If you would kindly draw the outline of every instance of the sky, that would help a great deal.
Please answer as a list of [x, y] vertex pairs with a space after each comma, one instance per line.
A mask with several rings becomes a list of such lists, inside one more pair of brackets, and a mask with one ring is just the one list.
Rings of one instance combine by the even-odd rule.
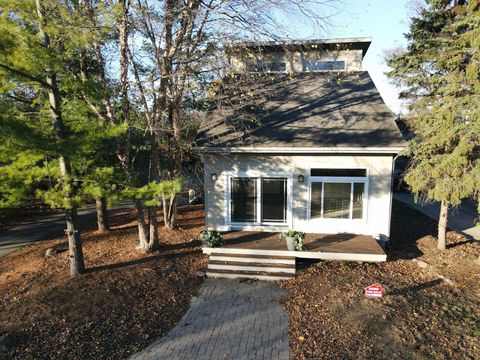
[[398, 98], [399, 91], [384, 74], [388, 69], [384, 60], [384, 51], [401, 46], [405, 46], [406, 42], [403, 34], [408, 32], [409, 19], [412, 12], [408, 5], [413, 0], [338, 0], [336, 14], [330, 18], [329, 24], [323, 34], [320, 34], [312, 28], [307, 26], [297, 29], [302, 38], [367, 37], [372, 37], [372, 43], [363, 61], [363, 69], [369, 72], [382, 97], [387, 105], [395, 114], [401, 110], [401, 102]]

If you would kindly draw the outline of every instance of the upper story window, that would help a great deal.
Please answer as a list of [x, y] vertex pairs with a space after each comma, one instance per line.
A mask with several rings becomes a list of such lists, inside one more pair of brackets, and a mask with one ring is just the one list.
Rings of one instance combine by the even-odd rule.
[[285, 72], [286, 70], [286, 64], [285, 62], [277, 61], [270, 61], [272, 62], [264, 61], [256, 61], [258, 62], [248, 64], [248, 71], [251, 72], [266, 72], [264, 73], [273, 72]]
[[324, 61], [326, 60], [316, 60], [302, 59], [302, 63], [303, 71], [307, 72], [322, 71], [331, 71], [346, 70], [346, 64], [344, 60]]

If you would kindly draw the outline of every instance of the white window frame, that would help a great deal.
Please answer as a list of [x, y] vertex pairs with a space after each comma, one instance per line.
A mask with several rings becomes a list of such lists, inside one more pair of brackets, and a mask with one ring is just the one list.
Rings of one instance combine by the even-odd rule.
[[[351, 177], [309, 176], [308, 187], [307, 221], [316, 222], [325, 222], [329, 221], [340, 222], [359, 222], [366, 223], [368, 218], [368, 206], [369, 178], [368, 169], [366, 169], [366, 177]], [[323, 218], [324, 186], [325, 183], [351, 183], [350, 198], [350, 218]], [[353, 219], [353, 191], [354, 183], [364, 183], [364, 188], [362, 219]], [[322, 192], [321, 217], [311, 218], [312, 194], [312, 183], [322, 183]], [[365, 169], [363, 168], [349, 168], [350, 169]]]
[[[266, 227], [291, 228], [292, 224], [292, 205], [293, 183], [293, 175], [291, 174], [272, 172], [273, 173], [246, 171], [248, 172], [233, 172], [225, 174], [225, 225], [230, 227], [233, 229], [256, 228]], [[233, 222], [231, 218], [231, 178], [257, 178], [257, 191], [256, 210], [257, 222]], [[262, 200], [262, 178], [285, 178], [287, 182], [286, 188], [287, 194], [287, 205], [286, 222], [262, 222], [261, 204]]]

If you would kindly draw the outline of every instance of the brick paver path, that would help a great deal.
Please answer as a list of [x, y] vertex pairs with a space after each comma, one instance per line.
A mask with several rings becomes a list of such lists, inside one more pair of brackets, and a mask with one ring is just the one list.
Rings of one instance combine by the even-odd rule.
[[217, 279], [207, 279], [198, 297], [192, 299], [190, 308], [177, 325], [165, 336], [157, 341], [141, 352], [133, 355], [129, 360], [178, 359], [192, 360], [197, 359], [213, 360], [222, 359], [289, 359], [288, 326], [288, 317], [280, 301], [284, 294], [284, 290], [272, 283], [264, 282], [242, 282], [237, 280]]

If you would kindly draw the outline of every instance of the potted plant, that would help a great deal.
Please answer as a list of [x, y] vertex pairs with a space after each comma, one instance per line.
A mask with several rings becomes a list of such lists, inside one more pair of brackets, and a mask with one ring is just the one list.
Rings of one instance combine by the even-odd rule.
[[293, 230], [289, 230], [289, 231], [282, 233], [282, 237], [285, 239], [287, 247], [289, 251], [304, 251], [303, 244], [305, 236], [305, 233], [303, 232]]
[[200, 233], [199, 237], [202, 242], [203, 246], [208, 247], [214, 248], [216, 247], [220, 247], [224, 245], [223, 237], [222, 236], [218, 231], [212, 230], [204, 230]]

